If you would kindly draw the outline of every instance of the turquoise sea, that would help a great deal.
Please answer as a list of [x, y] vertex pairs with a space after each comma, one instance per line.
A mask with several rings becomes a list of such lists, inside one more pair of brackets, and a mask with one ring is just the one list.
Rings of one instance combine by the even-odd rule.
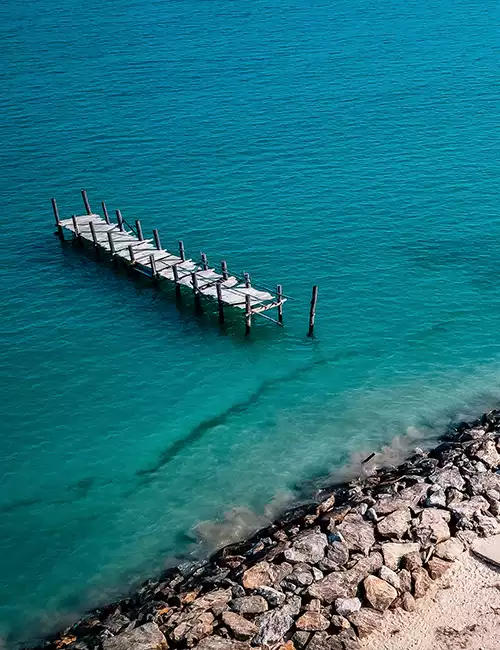
[[[387, 445], [404, 450], [408, 444], [429, 444], [448, 422], [498, 404], [500, 393], [500, 152], [499, 108], [500, 6], [490, 0], [335, 0], [117, 0], [113, 3], [69, 0], [4, 0], [0, 6], [0, 641], [9, 648], [32, 641], [179, 559], [204, 553], [232, 533], [263, 520], [293, 498], [303, 498], [317, 479], [336, 476], [355, 459]], [[79, 190], [85, 187], [95, 210], [103, 199], [130, 220], [140, 218], [146, 232], [159, 227], [164, 245], [174, 248], [181, 237], [191, 257], [203, 250], [214, 263], [225, 257], [232, 268], [270, 286], [280, 281], [295, 300], [286, 304], [284, 330], [262, 320], [245, 340], [241, 315], [221, 332], [211, 312], [195, 316], [190, 298], [180, 307], [170, 291], [163, 294], [54, 238], [50, 198], [56, 196], [62, 217], [82, 211]], [[315, 340], [306, 339], [308, 304], [313, 283], [320, 287]]]

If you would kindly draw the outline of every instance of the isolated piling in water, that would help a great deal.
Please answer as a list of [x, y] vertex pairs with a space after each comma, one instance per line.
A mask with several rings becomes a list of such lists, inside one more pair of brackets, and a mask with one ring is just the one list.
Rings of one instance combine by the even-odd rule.
[[251, 298], [249, 294], [246, 294], [245, 299], [245, 318], [246, 328], [245, 335], [247, 336], [250, 334], [252, 321], [252, 317]]
[[118, 208], [116, 211], [116, 216], [118, 225], [120, 232], [124, 232], [124, 228], [123, 219], [121, 212]]
[[64, 237], [63, 230], [60, 221], [58, 209], [56, 201], [53, 197], [51, 200], [51, 202], [56, 224], [58, 237], [62, 240]]
[[277, 300], [279, 304], [278, 305], [277, 309], [278, 315], [278, 323], [282, 324], [283, 322], [283, 305], [281, 303], [283, 297], [282, 286], [281, 284], [278, 284], [276, 288]]
[[309, 327], [308, 336], [313, 338], [314, 333], [315, 317], [316, 311], [316, 307], [318, 295], [318, 286], [314, 284], [312, 291], [312, 295], [310, 308], [309, 321]]
[[156, 248], [159, 250], [161, 249], [161, 243], [159, 233], [160, 232], [156, 229], [153, 230], [153, 235], [155, 243]]
[[140, 220], [135, 220], [136, 229], [137, 231], [137, 235], [139, 240], [143, 241], [144, 239], [142, 228]]
[[106, 204], [103, 200], [101, 203], [101, 204], [105, 221], [106, 221], [106, 224], [110, 225], [110, 220]]
[[204, 270], [208, 270], [208, 262], [207, 257], [205, 253], [201, 252], [201, 257], [202, 265]]
[[252, 287], [251, 286], [250, 276], [248, 272], [244, 272], [245, 287], [248, 288]]
[[87, 215], [91, 215], [92, 213], [88, 199], [86, 190], [81, 190], [81, 193], [83, 200], [86, 212]]

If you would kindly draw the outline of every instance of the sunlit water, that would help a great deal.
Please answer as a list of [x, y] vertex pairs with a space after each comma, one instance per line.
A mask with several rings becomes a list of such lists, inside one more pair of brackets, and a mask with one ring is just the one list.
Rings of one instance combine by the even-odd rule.
[[[0, 635], [10, 646], [41, 635], [107, 598], [126, 593], [129, 584], [194, 551], [200, 537], [215, 545], [219, 533], [201, 522], [221, 520], [235, 508], [260, 518], [270, 502], [279, 507], [317, 476], [335, 475], [356, 455], [373, 451], [403, 435], [428, 443], [449, 421], [496, 404], [500, 390], [500, 278], [498, 40], [499, 7], [495, 2], [237, 1], [197, 0], [88, 2], [40, 0], [24, 3], [7, 0], [0, 5], [0, 189], [1, 413], [0, 464]], [[164, 245], [173, 248], [181, 237], [191, 257], [204, 250], [213, 263], [226, 257], [230, 267], [270, 286], [279, 281], [296, 300], [286, 303], [284, 331], [262, 320], [245, 341], [241, 313], [221, 332], [212, 311], [196, 317], [189, 297], [180, 308], [171, 292], [162, 294], [55, 239], [49, 198], [56, 196], [63, 217], [82, 211], [78, 190], [87, 188], [93, 207], [103, 198], [129, 220], [140, 218], [146, 231], [159, 227]], [[313, 283], [320, 285], [316, 340], [306, 339], [308, 303]]]

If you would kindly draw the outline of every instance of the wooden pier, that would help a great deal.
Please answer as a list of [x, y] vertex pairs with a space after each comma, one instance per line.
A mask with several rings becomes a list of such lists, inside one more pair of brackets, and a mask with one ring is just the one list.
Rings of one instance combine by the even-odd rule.
[[[52, 205], [58, 234], [61, 239], [65, 239], [65, 232], [69, 232], [74, 240], [87, 243], [99, 252], [103, 251], [112, 258], [120, 261], [137, 272], [149, 277], [156, 283], [167, 282], [174, 284], [179, 294], [182, 286], [191, 289], [198, 304], [202, 295], [217, 302], [220, 322], [224, 322], [224, 308], [227, 306], [244, 312], [246, 333], [250, 334], [253, 315], [259, 315], [281, 326], [283, 322], [283, 305], [287, 299], [283, 293], [281, 285], [278, 285], [275, 292], [252, 286], [249, 274], [245, 273], [243, 278], [230, 274], [225, 261], [220, 262], [220, 271], [211, 268], [205, 254], [201, 253], [201, 261], [186, 259], [183, 242], [179, 241], [179, 251], [175, 254], [162, 247], [158, 230], [153, 230], [153, 238], [145, 238], [140, 221], [135, 221], [135, 227], [127, 224], [120, 211], [116, 209], [116, 223], [112, 223], [105, 203], [101, 202], [103, 215], [92, 213], [86, 192], [81, 190], [86, 214], [65, 219], [60, 219], [56, 201], [52, 198]], [[264, 313], [274, 309], [278, 310], [276, 319]]]

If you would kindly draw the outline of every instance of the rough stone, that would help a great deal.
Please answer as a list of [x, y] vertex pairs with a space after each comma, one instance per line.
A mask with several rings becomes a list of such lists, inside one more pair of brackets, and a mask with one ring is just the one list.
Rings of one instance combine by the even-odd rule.
[[415, 532], [417, 537], [424, 548], [428, 548], [432, 545], [449, 539], [451, 535], [449, 527], [447, 522], [450, 520], [450, 514], [448, 511], [429, 508], [422, 511]]
[[283, 583], [294, 585], [301, 587], [306, 587], [313, 583], [313, 576], [312, 572], [311, 567], [307, 564], [300, 563], [300, 564], [295, 565], [292, 572], [288, 575]]
[[348, 562], [349, 558], [349, 550], [346, 545], [341, 542], [334, 542], [328, 546], [326, 553], [327, 558], [333, 562], [339, 568], [343, 566]]
[[476, 528], [481, 535], [486, 537], [490, 537], [500, 533], [500, 523], [493, 517], [478, 513], [475, 516], [476, 524]]
[[388, 583], [392, 586], [397, 590], [401, 590], [401, 583], [400, 578], [397, 573], [390, 569], [384, 565], [381, 568], [379, 572], [379, 577], [383, 580]]
[[444, 488], [452, 487], [462, 491], [466, 483], [465, 482], [458, 469], [454, 467], [450, 468], [436, 469], [429, 477], [430, 481]]
[[[219, 636], [210, 636], [202, 639], [196, 647], [196, 650], [248, 650], [248, 644], [246, 643], [227, 638], [223, 638]], [[136, 650], [134, 646], [133, 650]], [[131, 650], [129, 647], [127, 650]]]
[[292, 639], [294, 643], [295, 647], [300, 648], [298, 649], [304, 648], [307, 644], [309, 640], [311, 635], [309, 632], [302, 631], [298, 631], [293, 635]]
[[129, 618], [125, 616], [118, 611], [111, 615], [106, 618], [102, 623], [103, 627], [110, 631], [114, 636], [134, 625]]
[[242, 641], [249, 640], [258, 632], [258, 628], [254, 623], [235, 613], [230, 611], [227, 611], [222, 613], [222, 621], [233, 633], [236, 639]]
[[168, 646], [164, 635], [155, 622], [150, 622], [143, 625], [121, 633], [115, 636], [103, 639], [102, 644], [103, 650], [129, 650], [132, 648], [135, 650], [165, 650]]
[[260, 595], [253, 595], [249, 596], [241, 597], [232, 600], [229, 604], [232, 610], [240, 614], [255, 614], [262, 613], [268, 610], [268, 603], [266, 599]]
[[352, 614], [347, 618], [355, 628], [360, 639], [362, 639], [368, 636], [382, 625], [383, 621], [383, 614], [375, 610], [366, 608], [362, 608], [357, 612]]
[[337, 530], [343, 539], [348, 549], [352, 551], [360, 551], [367, 555], [375, 542], [374, 532], [372, 524], [364, 520], [363, 517], [355, 513], [349, 513], [337, 527]]
[[463, 551], [463, 546], [457, 539], [453, 538], [436, 545], [435, 554], [440, 558], [447, 560], [453, 561], [457, 559], [461, 555]]
[[348, 630], [344, 630], [337, 635], [331, 636], [325, 632], [316, 632], [313, 636], [307, 647], [307, 650], [359, 650], [359, 643], [353, 631], [350, 629]]
[[281, 609], [286, 613], [293, 617], [297, 616], [300, 612], [302, 607], [302, 603], [301, 599], [298, 595], [292, 594], [288, 596], [287, 600]]
[[401, 597], [401, 601], [402, 607], [405, 611], [409, 612], [413, 612], [416, 608], [416, 604], [415, 600], [413, 596], [410, 592], [404, 592]]
[[476, 539], [472, 545], [472, 550], [476, 555], [497, 566], [500, 566], [500, 534], [487, 539]]
[[259, 630], [252, 641], [253, 645], [270, 645], [280, 642], [293, 625], [293, 619], [287, 611], [283, 607], [272, 610], [261, 615], [258, 619]]
[[324, 557], [325, 549], [329, 543], [326, 535], [315, 529], [303, 531], [297, 535], [290, 548], [284, 551], [284, 557], [289, 561], [295, 563], [305, 563], [316, 564]]
[[497, 451], [496, 446], [493, 440], [488, 440], [478, 449], [475, 455], [481, 461], [488, 467], [492, 469], [496, 469], [500, 464], [500, 456]]
[[271, 587], [263, 586], [262, 587], [258, 587], [255, 591], [258, 595], [263, 597], [271, 607], [278, 607], [282, 606], [285, 602], [286, 596], [283, 592]]
[[418, 599], [423, 597], [431, 586], [432, 585], [432, 581], [427, 571], [422, 567], [420, 567], [415, 570], [412, 573], [414, 584], [414, 597]]
[[321, 601], [317, 599], [313, 599], [306, 605], [305, 609], [308, 611], [316, 612], [320, 612], [321, 610]]
[[313, 611], [307, 611], [296, 621], [295, 625], [298, 630], [311, 631], [321, 631], [326, 630], [329, 626], [329, 620], [319, 612]]
[[218, 589], [212, 592], [210, 592], [192, 602], [191, 607], [192, 610], [211, 610], [215, 615], [219, 615], [224, 609], [227, 609], [227, 605], [232, 596], [232, 591], [231, 587], [226, 589]]
[[377, 531], [381, 537], [396, 538], [400, 539], [408, 530], [411, 517], [410, 512], [408, 508], [403, 508], [397, 510], [380, 520], [377, 525]]
[[397, 510], [403, 508], [411, 508], [416, 506], [427, 493], [429, 485], [425, 483], [417, 483], [403, 490], [398, 495], [382, 498], [373, 506], [378, 515], [388, 515]]
[[247, 589], [255, 589], [264, 586], [271, 586], [275, 583], [279, 576], [279, 573], [276, 567], [270, 564], [266, 561], [261, 561], [245, 571], [242, 578], [243, 586]]
[[400, 583], [400, 588], [402, 592], [411, 592], [412, 586], [412, 582], [411, 573], [406, 569], [401, 569], [397, 575], [398, 575]]
[[440, 507], [445, 508], [447, 504], [446, 497], [446, 493], [444, 489], [440, 486], [434, 485], [430, 490], [427, 498], [425, 504], [428, 507]]
[[203, 611], [197, 614], [192, 614], [176, 626], [170, 635], [173, 641], [177, 643], [185, 643], [188, 647], [192, 647], [195, 643], [207, 636], [210, 636], [213, 632], [214, 617], [212, 613], [207, 611]]
[[416, 552], [412, 552], [404, 556], [402, 560], [403, 569], [404, 568], [410, 572], [412, 572], [417, 569], [423, 566], [423, 562], [420, 553]]
[[[344, 616], [338, 615], [333, 615], [330, 617], [330, 621], [333, 627], [338, 629], [341, 630], [349, 629], [351, 626], [348, 620]], [[358, 611], [360, 610], [355, 610]]]
[[351, 614], [361, 609], [361, 601], [356, 597], [351, 598], [337, 598], [335, 601], [335, 609], [340, 616], [347, 618]]
[[441, 578], [452, 565], [452, 563], [446, 560], [437, 557], [433, 557], [427, 564], [427, 569], [430, 576], [434, 581]]
[[382, 551], [384, 559], [384, 564], [394, 571], [398, 569], [401, 558], [412, 552], [418, 552], [420, 549], [420, 545], [416, 543], [404, 543], [388, 542], [382, 544]]
[[373, 608], [379, 611], [385, 611], [397, 597], [397, 592], [394, 587], [380, 578], [370, 575], [364, 581], [365, 594], [368, 601]]
[[368, 557], [364, 557], [348, 571], [331, 573], [318, 583], [314, 583], [309, 587], [308, 592], [311, 597], [319, 599], [328, 604], [339, 598], [352, 598], [356, 596], [358, 585], [367, 575], [379, 570], [382, 565], [382, 556], [378, 553], [373, 553]]

